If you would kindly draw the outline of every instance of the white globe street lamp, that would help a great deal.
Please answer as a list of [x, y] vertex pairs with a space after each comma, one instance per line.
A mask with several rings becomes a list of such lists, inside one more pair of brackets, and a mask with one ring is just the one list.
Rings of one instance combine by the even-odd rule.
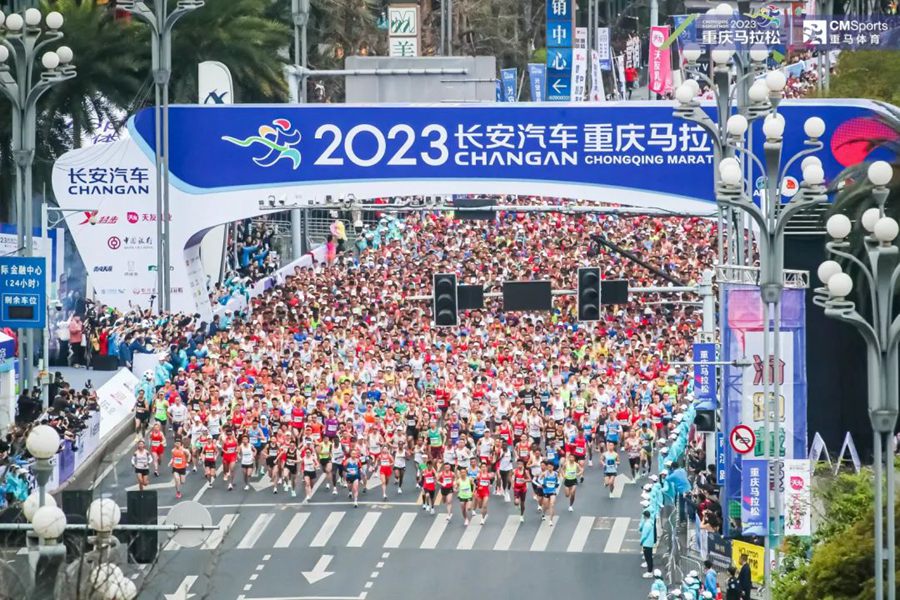
[[852, 228], [852, 224], [850, 220], [846, 215], [840, 214], [835, 214], [829, 218], [826, 224], [826, 229], [829, 236], [836, 240], [841, 240], [846, 238], [849, 234]]
[[877, 208], [873, 207], [866, 210], [861, 217], [861, 222], [865, 230], [869, 232], [873, 232], [876, 224], [881, 217], [881, 211]]
[[[32, 522], [35, 513], [40, 507], [40, 493], [34, 490], [22, 504], [22, 512], [28, 522]], [[58, 506], [52, 495], [45, 495], [44, 500], [44, 506]]]
[[9, 31], [15, 34], [21, 31], [24, 26], [24, 21], [21, 15], [15, 13], [11, 13], [6, 19], [6, 26]]
[[109, 498], [102, 498], [93, 501], [89, 507], [87, 517], [90, 528], [98, 532], [105, 533], [112, 532], [114, 528], [118, 525], [121, 519], [121, 510], [115, 501]]
[[836, 298], [843, 298], [847, 296], [852, 292], [853, 284], [851, 277], [847, 274], [842, 272], [834, 274], [830, 277], [827, 286], [831, 295]]
[[24, 20], [26, 25], [30, 27], [35, 27], [39, 26], [42, 18], [42, 14], [38, 9], [34, 8], [30, 8], [25, 11]]
[[47, 540], [52, 540], [57, 539], [64, 533], [67, 523], [66, 516], [62, 509], [56, 506], [45, 505], [37, 509], [34, 514], [32, 520], [32, 524], [34, 531], [39, 538]]
[[60, 63], [60, 58], [56, 52], [49, 51], [43, 54], [41, 61], [44, 68], [48, 70], [52, 70], [57, 68]]
[[742, 137], [748, 128], [748, 120], [742, 115], [738, 114], [734, 114], [727, 120], [726, 127], [728, 134], [737, 137]]
[[804, 124], [804, 131], [807, 136], [808, 137], [814, 140], [820, 138], [825, 133], [826, 127], [825, 123], [820, 117], [809, 117]]
[[765, 117], [763, 124], [763, 132], [767, 139], [768, 140], [776, 141], [781, 139], [785, 128], [785, 120], [783, 116], [778, 113], [771, 113]]
[[64, 18], [62, 14], [56, 11], [48, 13], [45, 21], [48, 27], [52, 30], [57, 30], [61, 28], [64, 23]]
[[842, 272], [842, 269], [839, 263], [833, 260], [826, 260], [819, 265], [817, 272], [818, 277], [823, 284], [827, 286], [831, 278], [835, 275]]
[[869, 166], [867, 172], [868, 178], [873, 185], [880, 186], [886, 186], [891, 180], [893, 176], [893, 168], [887, 161], [876, 161]]
[[876, 239], [884, 244], [891, 244], [900, 232], [900, 226], [895, 219], [888, 217], [881, 217], [876, 223], [873, 230], [873, 233]]
[[32, 429], [26, 440], [26, 447], [29, 453], [37, 459], [44, 460], [52, 458], [58, 451], [60, 442], [60, 438], [56, 430], [48, 425], [38, 425]]

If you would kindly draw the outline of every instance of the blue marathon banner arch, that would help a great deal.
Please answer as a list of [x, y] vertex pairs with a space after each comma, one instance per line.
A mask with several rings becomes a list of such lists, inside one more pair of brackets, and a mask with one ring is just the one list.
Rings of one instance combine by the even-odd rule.
[[[497, 194], [536, 195], [685, 210], [713, 210], [713, 143], [704, 131], [673, 116], [674, 102], [615, 102], [599, 104], [407, 105], [195, 105], [170, 107], [170, 211], [172, 307], [176, 310], [207, 312], [205, 283], [195, 245], [204, 232], [220, 224], [258, 215], [259, 200], [272, 193], [293, 203], [352, 194], [361, 199], [402, 195]], [[55, 195], [62, 208], [96, 207], [97, 219], [85, 219], [72, 230], [100, 301], [122, 308], [134, 300], [146, 306], [156, 291], [156, 207], [153, 110], [147, 109], [132, 117], [121, 139], [73, 150], [56, 161], [53, 183]], [[785, 154], [803, 148], [803, 121], [818, 115], [826, 121], [825, 149], [820, 155], [828, 178], [867, 156], [872, 147], [851, 143], [853, 134], [870, 140], [884, 108], [870, 101], [833, 101], [784, 101], [779, 110], [786, 116]]]

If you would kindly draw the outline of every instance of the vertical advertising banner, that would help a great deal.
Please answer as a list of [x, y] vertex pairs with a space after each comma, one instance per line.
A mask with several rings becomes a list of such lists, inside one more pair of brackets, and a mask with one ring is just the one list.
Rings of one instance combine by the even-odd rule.
[[612, 59], [610, 45], [610, 31], [608, 27], [599, 27], [596, 31], [597, 46], [596, 50], [598, 54], [600, 68], [603, 70], [608, 71], [612, 69]]
[[598, 52], [595, 50], [591, 50], [591, 87], [590, 100], [594, 102], [603, 101], [606, 99], [604, 85], [600, 65]]
[[503, 102], [503, 96], [502, 83], [498, 78], [495, 83], [496, 102]]
[[531, 98], [531, 102], [540, 102], [545, 100], [546, 82], [546, 65], [538, 63], [528, 63], [528, 69], [530, 86]]
[[714, 343], [694, 343], [693, 348], [694, 376], [694, 395], [698, 409], [718, 409], [716, 379], [716, 368], [714, 364], [708, 364], [716, 361], [716, 347]]
[[516, 68], [501, 69], [501, 78], [503, 101], [508, 102], [516, 102], [518, 97], [517, 90], [517, 82], [518, 74]]
[[721, 486], [724, 484], [726, 475], [725, 450], [725, 436], [724, 432], [717, 432], [716, 468], [717, 478], [717, 485]]
[[669, 47], [662, 47], [669, 35], [668, 25], [651, 27], [648, 59], [649, 77], [649, 91], [659, 94], [664, 94], [672, 87], [671, 56]]
[[807, 459], [789, 459], [784, 461], [783, 469], [785, 484], [785, 488], [783, 496], [784, 536], [811, 536], [811, 462]]
[[[749, 368], [724, 366], [722, 397], [723, 432], [729, 432], [738, 425], [750, 427], [756, 435], [756, 445], [748, 454], [741, 455], [733, 451], [730, 444], [726, 445], [724, 498], [727, 504], [725, 523], [725, 535], [734, 535], [733, 523], [742, 517], [743, 489], [747, 463], [765, 457], [767, 445], [778, 449], [777, 455], [784, 460], [805, 459], [807, 454], [807, 403], [805, 319], [805, 289], [787, 289], [783, 292], [781, 306], [780, 358], [776, 365], [772, 344], [768, 344], [769, 356], [765, 356], [763, 338], [765, 319], [759, 288], [745, 285], [729, 285], [725, 287], [723, 307], [724, 315], [721, 360], [729, 362], [739, 359], [749, 359], [753, 365]], [[765, 433], [766, 400], [763, 385], [767, 378], [771, 384], [777, 379], [781, 385], [777, 403], [781, 435], [775, 444], [771, 434], [767, 441]], [[789, 486], [783, 471], [776, 468], [774, 473], [782, 473], [775, 483], [784, 491]]]
[[742, 465], [741, 488], [741, 514], [742, 534], [749, 536], [765, 536], [768, 532], [768, 492], [769, 488], [768, 473], [768, 461], [763, 459], [744, 459]]
[[573, 53], [572, 94], [572, 101], [580, 102], [584, 101], [587, 88], [588, 53], [587, 42], [587, 28], [579, 27], [575, 30]]

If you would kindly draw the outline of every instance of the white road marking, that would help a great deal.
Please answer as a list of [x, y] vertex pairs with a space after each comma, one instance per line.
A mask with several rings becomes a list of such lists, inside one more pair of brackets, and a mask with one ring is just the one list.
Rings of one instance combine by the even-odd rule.
[[399, 548], [402, 542], [409, 530], [416, 517], [416, 513], [412, 512], [407, 512], [401, 514], [396, 524], [389, 535], [384, 545], [385, 548]]
[[322, 547], [326, 545], [331, 537], [333, 535], [345, 514], [344, 512], [335, 512], [330, 514], [310, 544], [311, 547]]
[[443, 515], [437, 515], [433, 522], [420, 547], [422, 549], [435, 549], [442, 535], [448, 524], [448, 522]]
[[632, 484], [635, 482], [631, 478], [624, 474], [618, 474], [614, 482], [614, 488], [612, 493], [610, 497], [615, 498], [621, 498], [624, 488], [625, 484]]
[[469, 524], [466, 528], [457, 546], [457, 550], [469, 550], [473, 548], [477, 538], [483, 527], [480, 523], [477, 525], [475, 521], [477, 517], [471, 519]]
[[245, 549], [252, 548], [255, 544], [275, 515], [269, 513], [259, 515], [246, 534], [237, 545], [237, 549]]
[[322, 555], [317, 562], [311, 571], [307, 571], [301, 572], [309, 584], [313, 584], [328, 577], [335, 573], [326, 571], [333, 557], [332, 555]]
[[364, 543], [372, 531], [380, 516], [380, 513], [376, 512], [367, 512], [364, 516], [360, 524], [348, 542], [348, 547], [362, 547]]
[[274, 544], [273, 548], [287, 548], [291, 543], [304, 525], [310, 515], [307, 513], [299, 513], [294, 515], [284, 530]]
[[510, 515], [507, 519], [494, 546], [494, 550], [502, 551], [506, 551], [510, 548], [520, 524], [520, 516]]
[[594, 523], [594, 517], [586, 516], [582, 516], [579, 520], [567, 549], [567, 552], [582, 552]]
[[553, 528], [546, 522], [541, 522], [537, 533], [530, 548], [530, 551], [542, 551], [546, 550], [555, 527], [559, 518], [557, 515], [552, 518]]
[[212, 531], [212, 532], [200, 548], [206, 550], [216, 549], [222, 541], [224, 537], [237, 519], [237, 514], [230, 513], [223, 515], [218, 524], [218, 529]]
[[615, 519], [603, 551], [605, 553], [619, 554], [629, 527], [630, 518], [624, 517], [620, 517]]

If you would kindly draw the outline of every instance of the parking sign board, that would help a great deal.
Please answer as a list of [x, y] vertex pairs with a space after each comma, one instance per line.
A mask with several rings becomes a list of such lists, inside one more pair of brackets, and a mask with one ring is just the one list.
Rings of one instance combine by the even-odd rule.
[[46, 263], [44, 257], [24, 257], [10, 256], [0, 258], [0, 326], [14, 328], [33, 328], [40, 329], [46, 326]]

